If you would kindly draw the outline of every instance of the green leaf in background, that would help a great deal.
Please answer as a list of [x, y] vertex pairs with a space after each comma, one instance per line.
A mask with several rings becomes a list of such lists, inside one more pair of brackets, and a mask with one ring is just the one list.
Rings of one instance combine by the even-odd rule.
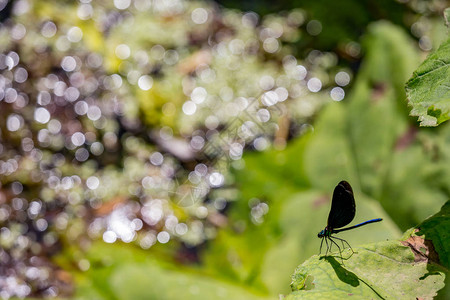
[[[244, 288], [228, 283], [222, 282], [216, 279], [203, 276], [197, 276], [177, 271], [170, 271], [162, 268], [153, 263], [133, 265], [134, 264], [125, 265], [117, 269], [111, 276], [110, 283], [118, 299], [187, 299], [220, 299], [240, 299], [244, 300], [251, 299], [258, 300], [269, 299], [251, 293]], [[135, 289], [136, 284], [141, 287], [146, 287], [142, 289]]]
[[435, 52], [431, 53], [418, 69], [414, 73], [411, 79], [408, 81], [406, 86], [409, 102], [412, 107], [411, 115], [418, 116], [422, 126], [436, 126], [449, 119], [450, 115], [450, 71], [449, 67], [450, 63], [450, 39], [447, 39]]
[[[412, 107], [411, 112], [411, 116], [418, 116], [422, 126], [436, 126], [449, 119], [450, 115], [450, 38], [449, 38], [441, 44], [438, 49], [430, 54], [414, 73], [406, 85], [406, 89], [410, 106]], [[449, 28], [450, 8], [447, 8], [444, 13], [447, 26]]]
[[442, 207], [441, 211], [429, 218], [416, 227], [420, 230], [407, 230], [402, 241], [388, 241], [370, 244], [354, 249], [356, 253], [352, 255], [350, 249], [343, 252], [343, 264], [335, 254], [325, 257], [314, 256], [296, 269], [292, 279], [291, 287], [294, 292], [285, 299], [340, 299], [349, 297], [359, 299], [433, 299], [443, 287], [448, 275], [450, 243], [450, 200]]
[[[328, 190], [342, 179], [348, 180], [355, 189], [370, 197], [379, 201], [394, 221], [404, 230], [416, 224], [437, 210], [449, 198], [448, 183], [450, 172], [448, 165], [447, 142], [450, 136], [450, 127], [444, 126], [436, 133], [425, 130], [420, 130], [411, 124], [404, 101], [406, 97], [403, 85], [420, 59], [408, 36], [396, 26], [383, 21], [372, 24], [365, 38], [366, 54], [360, 71], [348, 99], [341, 103], [330, 104], [321, 113], [315, 123], [315, 131], [305, 149], [304, 168], [312, 186], [321, 190]], [[435, 148], [437, 153], [433, 156], [431, 148]]]
[[350, 93], [345, 102], [327, 106], [320, 116], [315, 124], [315, 134], [305, 151], [305, 167], [311, 180], [312, 185], [324, 189], [334, 185], [342, 179], [347, 178], [354, 188], [361, 188], [363, 192], [377, 199], [385, 176], [388, 171], [393, 148], [400, 135], [407, 131], [408, 125], [408, 120], [404, 104], [405, 96], [403, 86], [405, 81], [418, 61], [418, 55], [406, 33], [390, 23], [382, 21], [370, 25], [363, 44], [366, 52], [360, 72]]
[[268, 298], [257, 294], [257, 291], [251, 291], [244, 286], [240, 286], [211, 277], [199, 274], [192, 268], [178, 268], [173, 264], [163, 262], [155, 256], [148, 253], [131, 245], [108, 245], [99, 241], [91, 247], [87, 256], [92, 267], [88, 271], [81, 273], [76, 273], [76, 280], [78, 284], [77, 293], [74, 298], [79, 299], [169, 299], [236, 299], [263, 300]]

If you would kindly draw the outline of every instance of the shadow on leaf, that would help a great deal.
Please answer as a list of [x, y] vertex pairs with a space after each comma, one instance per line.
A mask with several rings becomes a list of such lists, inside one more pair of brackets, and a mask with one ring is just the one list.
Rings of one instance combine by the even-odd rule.
[[330, 264], [334, 270], [338, 278], [343, 282], [352, 286], [352, 287], [356, 287], [359, 286], [360, 282], [361, 282], [371, 289], [374, 293], [378, 295], [380, 299], [385, 299], [384, 297], [373, 288], [371, 284], [367, 283], [366, 281], [359, 277], [355, 274], [344, 268], [343, 265], [338, 262], [335, 258], [330, 256], [327, 256], [323, 258], [325, 259], [325, 260], [330, 263]]
[[359, 284], [359, 280], [357, 276], [353, 273], [344, 268], [334, 257], [329, 256], [325, 256], [324, 259], [328, 262], [329, 262], [338, 277], [341, 281], [354, 287], [358, 286]]

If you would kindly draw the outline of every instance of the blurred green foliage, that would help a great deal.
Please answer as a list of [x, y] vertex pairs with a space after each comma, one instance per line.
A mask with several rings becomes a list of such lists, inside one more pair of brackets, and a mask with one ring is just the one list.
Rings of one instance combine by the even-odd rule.
[[225, 6], [238, 8], [245, 11], [249, 10], [254, 11], [263, 15], [270, 13], [287, 11], [296, 8], [301, 8], [307, 12], [309, 18], [321, 22], [323, 29], [319, 37], [310, 37], [306, 36], [298, 41], [300, 47], [297, 49], [304, 49], [304, 46], [308, 46], [312, 45], [322, 50], [334, 50], [343, 49], [348, 41], [358, 41], [368, 25], [372, 22], [382, 19], [386, 19], [398, 25], [403, 25], [404, 18], [408, 13], [403, 5], [397, 1], [387, 0], [373, 2], [369, 0], [360, 1], [356, 0], [332, 1], [321, 0], [315, 1], [296, 0], [290, 1], [286, 0], [278, 1], [250, 1], [218, 0], [218, 2]]
[[252, 291], [231, 282], [221, 281], [214, 277], [202, 274], [192, 268], [181, 267], [165, 262], [148, 255], [147, 251], [139, 250], [121, 245], [108, 245], [97, 243], [92, 246], [87, 258], [92, 265], [91, 271], [75, 274], [78, 286], [74, 299], [90, 299], [94, 297], [98, 299], [174, 299], [178, 298], [189, 299], [196, 299], [200, 298], [209, 299], [271, 299], [256, 290]]
[[438, 49], [428, 56], [427, 58], [414, 73], [407, 83], [407, 90], [410, 107], [412, 105], [411, 115], [418, 116], [422, 126], [436, 126], [450, 119], [450, 94], [448, 86], [450, 79], [450, 38], [449, 38], [441, 44]]
[[[357, 205], [357, 222], [380, 216], [384, 222], [369, 227], [342, 234], [352, 245], [401, 237], [399, 229], [407, 229], [437, 210], [449, 195], [446, 189], [448, 156], [443, 154], [432, 159], [426, 149], [428, 143], [439, 145], [441, 139], [448, 140], [448, 128], [442, 127], [439, 133], [417, 129], [407, 114], [403, 84], [419, 61], [417, 54], [405, 34], [394, 26], [385, 22], [372, 24], [364, 41], [366, 57], [347, 103], [329, 104], [320, 114], [314, 125], [314, 130], [293, 141], [283, 150], [273, 150], [245, 155], [245, 168], [235, 170], [235, 181], [239, 189], [239, 196], [227, 213], [231, 227], [220, 230], [216, 238], [200, 251], [201, 266], [196, 270], [222, 281], [261, 291], [268, 296], [288, 292], [289, 275], [297, 264], [318, 251], [319, 242], [315, 236], [325, 225], [331, 197], [331, 189], [339, 179], [348, 179], [354, 186]], [[268, 203], [268, 212], [263, 217], [263, 223], [251, 213], [262, 203]], [[443, 145], [435, 150], [445, 154], [447, 148]], [[412, 255], [411, 251], [401, 248], [407, 258]], [[435, 176], [431, 176], [426, 172], [439, 172], [439, 181]], [[413, 172], [407, 168], [423, 168], [425, 171]], [[433, 286], [434, 291], [442, 287]], [[328, 267], [330, 262], [323, 261]]]

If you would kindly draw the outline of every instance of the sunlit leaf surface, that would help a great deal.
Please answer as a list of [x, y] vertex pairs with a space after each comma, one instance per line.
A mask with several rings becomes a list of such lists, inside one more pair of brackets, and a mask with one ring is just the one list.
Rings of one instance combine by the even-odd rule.
[[291, 286], [294, 292], [285, 299], [341, 299], [345, 298], [358, 299], [412, 299], [416, 298], [431, 299], [436, 295], [437, 291], [443, 287], [445, 276], [442, 269], [430, 267], [425, 261], [416, 262], [410, 248], [406, 247], [395, 241], [388, 241], [354, 248], [355, 254], [351, 256], [351, 251], [347, 250], [342, 253], [344, 258], [343, 264], [338, 254], [322, 257], [314, 256], [296, 269]]
[[[333, 299], [346, 298], [350, 296], [360, 299], [433, 299], [444, 286], [444, 281], [448, 281], [448, 252], [450, 248], [450, 240], [448, 236], [450, 231], [450, 202], [447, 202], [440, 211], [420, 224], [416, 228], [407, 231], [401, 241], [387, 241], [365, 245], [354, 249], [355, 253], [348, 249], [341, 254], [336, 252], [326, 256], [314, 256], [297, 268], [292, 278], [291, 287], [293, 291], [286, 299], [315, 299], [322, 298]], [[444, 289], [439, 293], [445, 293]]]

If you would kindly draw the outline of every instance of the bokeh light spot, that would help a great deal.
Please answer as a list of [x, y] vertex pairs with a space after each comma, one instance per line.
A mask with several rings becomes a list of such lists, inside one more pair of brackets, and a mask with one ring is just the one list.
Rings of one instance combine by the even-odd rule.
[[192, 92], [190, 96], [191, 96], [192, 101], [197, 104], [204, 102], [208, 94], [207, 93], [206, 89], [202, 87], [196, 87]]
[[24, 121], [22, 116], [16, 114], [12, 114], [8, 116], [7, 121], [7, 129], [12, 132], [19, 130], [23, 125]]
[[217, 172], [213, 172], [209, 177], [209, 181], [212, 187], [220, 187], [224, 182], [224, 177], [221, 173]]
[[44, 37], [49, 38], [53, 37], [56, 33], [57, 32], [57, 28], [55, 24], [56, 23], [50, 22], [52, 21], [47, 21], [47, 23], [46, 21], [42, 27], [41, 32], [41, 33]]
[[345, 86], [349, 84], [350, 82], [350, 76], [347, 72], [343, 71], [339, 71], [335, 76], [335, 82], [340, 86]]
[[266, 52], [270, 53], [274, 53], [278, 51], [280, 46], [278, 41], [276, 38], [270, 37], [266, 39], [265, 39], [263, 43], [263, 47]]
[[317, 20], [312, 20], [307, 23], [307, 28], [306, 26], [307, 31], [310, 35], [315, 36], [319, 35], [322, 31], [322, 23]]
[[307, 72], [306, 68], [302, 65], [299, 65], [295, 67], [294, 74], [294, 78], [298, 80], [303, 80], [307, 76]]
[[161, 165], [163, 163], [164, 159], [163, 155], [159, 152], [154, 152], [150, 157], [150, 162], [154, 165]]
[[118, 9], [123, 10], [127, 9], [130, 5], [131, 4], [131, 0], [114, 0], [114, 6]]
[[197, 8], [193, 10], [191, 14], [192, 21], [196, 24], [204, 24], [208, 19], [208, 13], [206, 9], [202, 8]]
[[142, 75], [138, 80], [138, 84], [139, 88], [146, 91], [152, 88], [153, 84], [153, 78], [148, 75]]
[[86, 139], [84, 134], [80, 132], [76, 132], [72, 135], [71, 140], [71, 141], [75, 146], [79, 146], [83, 145]]
[[87, 115], [90, 120], [95, 121], [99, 119], [100, 119], [101, 115], [101, 111], [99, 107], [97, 106], [92, 106], [88, 108]]
[[335, 101], [340, 101], [344, 99], [345, 95], [345, 91], [340, 87], [335, 87], [331, 90], [330, 94], [331, 98]]
[[19, 67], [19, 69], [18, 67], [14, 73], [14, 80], [18, 83], [23, 83], [27, 80], [28, 76], [28, 71], [27, 73], [26, 69]]
[[79, 148], [75, 153], [75, 157], [79, 162], [83, 162], [87, 160], [89, 157], [89, 152], [84, 148]]
[[269, 121], [270, 119], [270, 112], [266, 109], [259, 109], [257, 112], [257, 116], [260, 121], [264, 123], [265, 122]]
[[308, 89], [312, 92], [319, 92], [322, 88], [322, 84], [321, 80], [315, 77], [312, 78], [307, 81], [307, 85]]
[[197, 105], [192, 101], [187, 101], [183, 104], [182, 108], [183, 112], [187, 115], [192, 115], [196, 112], [197, 108]]
[[117, 46], [115, 50], [115, 53], [118, 58], [124, 60], [130, 57], [131, 51], [129, 46], [125, 44], [121, 44]]
[[110, 230], [106, 231], [105, 231], [103, 235], [103, 240], [107, 243], [113, 243], [117, 240], [117, 236], [116, 233]]
[[71, 27], [68, 32], [67, 35], [68, 40], [73, 43], [79, 42], [82, 38], [83, 37], [83, 33], [81, 29], [80, 28], [75, 26], [76, 27]]
[[90, 148], [91, 153], [97, 156], [101, 155], [103, 153], [104, 149], [104, 147], [102, 143], [98, 142], [93, 142]]
[[95, 176], [90, 176], [86, 181], [86, 185], [90, 190], [94, 190], [98, 188], [100, 184], [100, 180]]
[[279, 98], [277, 94], [273, 91], [269, 91], [269, 92], [264, 93], [262, 97], [261, 98], [261, 102], [266, 106], [272, 106], [276, 104], [278, 102]]
[[164, 244], [168, 242], [169, 242], [170, 238], [170, 234], [169, 233], [165, 231], [162, 231], [158, 233], [157, 238], [158, 242], [162, 243], [160, 244]]
[[69, 72], [74, 71], [77, 65], [76, 60], [71, 56], [65, 56], [62, 61], [61, 63], [61, 67], [62, 67], [64, 71]]

